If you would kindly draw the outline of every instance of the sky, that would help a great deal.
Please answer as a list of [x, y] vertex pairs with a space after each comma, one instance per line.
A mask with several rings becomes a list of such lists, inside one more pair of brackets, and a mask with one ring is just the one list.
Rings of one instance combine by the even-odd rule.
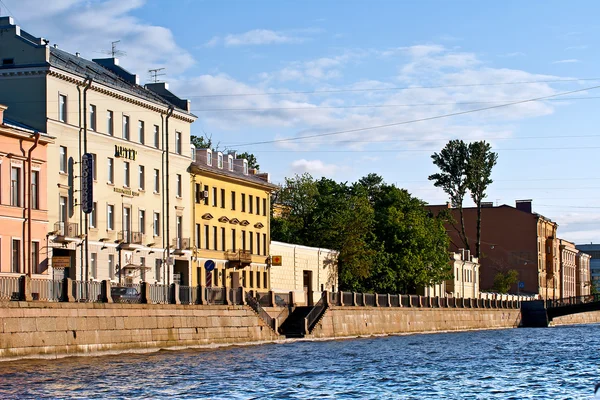
[[600, 1], [526, 1], [343, 1], [61, 0], [0, 0], [0, 15], [12, 15], [21, 28], [72, 53], [79, 52], [86, 58], [102, 58], [117, 39], [121, 65], [140, 76], [141, 83], [150, 81], [149, 68], [165, 68], [161, 77], [179, 97], [190, 99], [197, 120], [192, 126], [192, 134], [209, 136], [220, 149], [254, 152], [263, 172], [269, 172], [275, 184], [303, 172], [351, 183], [372, 172], [431, 204], [444, 204], [449, 198], [427, 179], [437, 170], [430, 157], [452, 139], [489, 141], [499, 156], [486, 201], [512, 205], [519, 199], [533, 199], [533, 210], [559, 223], [559, 237], [579, 243], [600, 242], [600, 179], [594, 159], [600, 148], [600, 95], [599, 44], [600, 32]]

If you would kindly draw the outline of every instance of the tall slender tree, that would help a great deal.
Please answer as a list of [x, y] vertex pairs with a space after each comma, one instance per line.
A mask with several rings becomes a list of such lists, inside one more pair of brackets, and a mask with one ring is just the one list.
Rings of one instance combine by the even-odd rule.
[[468, 187], [467, 178], [467, 174], [469, 154], [469, 147], [463, 140], [451, 140], [446, 145], [439, 153], [434, 153], [431, 157], [434, 163], [440, 170], [440, 172], [429, 176], [429, 180], [434, 181], [434, 186], [442, 188], [450, 197], [451, 205], [459, 210], [460, 220], [460, 230], [455, 226], [466, 249], [470, 249], [469, 242], [465, 229], [463, 209], [463, 201]]
[[481, 239], [481, 204], [486, 195], [486, 191], [489, 185], [493, 182], [491, 178], [491, 173], [493, 168], [497, 162], [498, 155], [491, 150], [491, 145], [484, 141], [470, 142], [468, 149], [469, 156], [467, 164], [467, 187], [477, 208], [475, 257], [480, 257]]

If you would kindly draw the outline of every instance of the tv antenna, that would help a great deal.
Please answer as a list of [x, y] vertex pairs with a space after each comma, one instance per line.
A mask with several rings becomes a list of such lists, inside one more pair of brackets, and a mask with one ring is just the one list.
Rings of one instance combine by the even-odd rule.
[[148, 71], [150, 74], [151, 78], [150, 78], [152, 83], [157, 83], [160, 81], [158, 77], [166, 75], [166, 73], [160, 73], [160, 71], [165, 70], [164, 66], [163, 68], [149, 69]]
[[118, 56], [125, 56], [126, 52], [117, 49], [117, 45], [120, 41], [121, 40], [111, 41], [111, 50], [104, 50], [99, 53], [101, 53], [109, 55], [113, 58], [117, 57]]

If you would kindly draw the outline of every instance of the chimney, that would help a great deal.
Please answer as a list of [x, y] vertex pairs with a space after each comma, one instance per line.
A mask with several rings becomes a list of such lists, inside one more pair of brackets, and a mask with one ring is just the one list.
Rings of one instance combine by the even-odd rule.
[[135, 74], [130, 73], [119, 65], [119, 59], [112, 57], [111, 58], [97, 59], [92, 59], [92, 61], [111, 71], [116, 74], [124, 80], [132, 84], [139, 85], [139, 77]]
[[531, 213], [532, 213], [532, 202], [531, 198], [526, 200], [516, 200], [516, 209], [524, 212]]
[[4, 124], [3, 119], [3, 114], [4, 112], [8, 107], [1, 104], [0, 105], [0, 125], [2, 125]]
[[493, 202], [482, 202], [481, 205], [482, 208], [493, 208]]

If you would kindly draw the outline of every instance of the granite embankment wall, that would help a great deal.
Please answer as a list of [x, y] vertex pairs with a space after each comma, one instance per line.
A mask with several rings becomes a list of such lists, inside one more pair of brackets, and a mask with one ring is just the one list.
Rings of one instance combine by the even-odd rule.
[[445, 308], [441, 309], [429, 308], [384, 308], [362, 307], [345, 307], [333, 306], [326, 311], [311, 333], [310, 337], [317, 338], [334, 338], [411, 333], [418, 333], [442, 331], [453, 331], [482, 329], [511, 328], [518, 327], [521, 320], [521, 314], [519, 309], [467, 309]]
[[0, 360], [46, 357], [52, 358], [71, 355], [92, 354], [96, 355], [125, 352], [157, 350], [220, 344], [234, 344], [266, 342], [280, 339], [249, 306], [211, 306], [80, 303], [0, 302]]
[[600, 323], [600, 311], [592, 311], [594, 312], [589, 312], [574, 314], [558, 317], [553, 318], [549, 325], [551, 326], [566, 325], [585, 324]]

